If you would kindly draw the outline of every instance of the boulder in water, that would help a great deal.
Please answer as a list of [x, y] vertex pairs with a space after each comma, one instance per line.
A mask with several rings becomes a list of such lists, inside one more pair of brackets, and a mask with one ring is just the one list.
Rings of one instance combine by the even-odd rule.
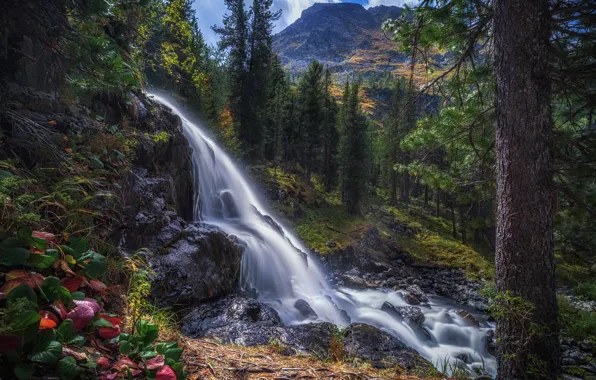
[[343, 332], [344, 352], [349, 357], [362, 359], [370, 362], [375, 368], [390, 368], [396, 366], [409, 370], [417, 369], [428, 370], [432, 368], [431, 364], [420, 356], [416, 351], [407, 347], [403, 342], [387, 333], [375, 327], [365, 324], [355, 323], [348, 326]]
[[317, 314], [308, 303], [308, 302], [302, 299], [298, 299], [294, 304], [294, 307], [301, 313], [304, 318], [309, 318], [314, 319], [319, 318]]

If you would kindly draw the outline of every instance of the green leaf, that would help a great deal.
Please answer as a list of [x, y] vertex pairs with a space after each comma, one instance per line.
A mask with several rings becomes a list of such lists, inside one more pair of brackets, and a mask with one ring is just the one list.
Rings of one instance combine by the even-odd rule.
[[78, 260], [84, 253], [88, 251], [88, 240], [85, 236], [80, 238], [71, 238], [69, 244], [68, 249], [73, 251], [72, 252], [68, 252], [73, 255], [74, 258]]
[[120, 352], [126, 355], [130, 353], [131, 351], [131, 345], [126, 341], [121, 341], [120, 344]]
[[157, 353], [154, 351], [144, 351], [139, 354], [140, 358], [144, 360], [153, 358], [153, 357], [157, 356]]
[[72, 299], [75, 300], [84, 300], [85, 296], [85, 294], [84, 293], [80, 291], [76, 291], [76, 292], [71, 293]]
[[186, 379], [186, 373], [184, 372], [184, 368], [182, 364], [182, 363], [179, 362], [171, 365], [169, 366], [174, 370], [175, 374], [176, 372], [177, 380], [182, 380]]
[[45, 279], [41, 286], [41, 292], [45, 297], [48, 302], [53, 302], [61, 298], [61, 287], [60, 280], [56, 277], [50, 276]]
[[153, 343], [157, 338], [159, 334], [159, 330], [158, 326], [151, 324], [144, 320], [141, 320], [138, 324], [138, 329], [139, 333], [142, 337], [145, 344]]
[[58, 252], [54, 250], [48, 250], [45, 252], [55, 251], [50, 254], [40, 255], [35, 254], [29, 256], [29, 258], [25, 264], [33, 267], [37, 269], [45, 269], [50, 268], [57, 258]]
[[56, 330], [56, 331], [59, 336], [61, 340], [66, 342], [70, 340], [72, 338], [73, 334], [73, 321], [70, 319], [65, 319], [60, 325]]
[[68, 308], [73, 302], [73, 298], [70, 292], [66, 287], [60, 286], [59, 291], [59, 297], [63, 304], [67, 306]]
[[85, 337], [81, 335], [77, 335], [68, 342], [69, 345], [74, 345], [80, 347], [85, 343], [86, 339]]
[[7, 298], [7, 303], [11, 303], [20, 298], [25, 298], [34, 303], [37, 303], [37, 297], [34, 290], [26, 284], [23, 283], [18, 286], [8, 293]]
[[155, 345], [156, 349], [159, 354], [165, 354], [165, 352], [169, 349], [178, 347], [177, 342], [160, 342]]
[[29, 250], [21, 247], [0, 247], [0, 265], [11, 266], [18, 265], [23, 263], [27, 261], [31, 255], [30, 254]]
[[54, 341], [49, 343], [46, 348], [30, 356], [30, 360], [36, 362], [46, 364], [53, 364], [57, 362], [60, 358], [62, 354], [62, 346], [58, 341]]
[[82, 370], [77, 364], [76, 360], [72, 356], [67, 356], [59, 361], [56, 367], [57, 375], [63, 380], [72, 380], [76, 378], [81, 374]]
[[103, 163], [97, 155], [93, 154], [88, 157], [89, 163], [91, 168], [96, 170], [105, 168]]
[[66, 254], [69, 254], [74, 256], [76, 254], [74, 249], [69, 246], [64, 245], [60, 245], [59, 248], [60, 250]]
[[170, 348], [172, 349], [168, 349], [165, 353], [165, 358], [173, 360], [175, 362], [179, 362], [183, 350], [179, 348]]
[[57, 334], [55, 329], [44, 329], [38, 333], [33, 345], [33, 352], [35, 353], [44, 351], [49, 346], [51, 342], [56, 341]]
[[19, 336], [23, 345], [32, 341], [36, 338], [41, 318], [38, 312], [34, 311], [26, 311], [16, 317], [14, 321], [12, 321], [10, 326], [13, 331], [13, 334]]
[[14, 177], [14, 175], [10, 172], [4, 170], [0, 170], [0, 181], [4, 180], [5, 179]]
[[122, 342], [123, 341], [128, 341], [130, 337], [130, 334], [126, 333], [121, 333], [118, 338], [118, 341]]
[[21, 240], [21, 245], [31, 245], [39, 249], [45, 250], [47, 242], [43, 239], [34, 237], [32, 235], [32, 230], [29, 228], [23, 228], [17, 232], [17, 238]]
[[19, 380], [27, 380], [31, 378], [35, 372], [35, 368], [32, 363], [19, 363], [15, 365], [14, 369], [14, 373], [15, 377]]
[[108, 262], [104, 260], [92, 260], [86, 265], [85, 270], [86, 274], [92, 278], [97, 278], [103, 276], [103, 275], [106, 271], [108, 266]]
[[99, 328], [100, 327], [114, 327], [112, 323], [103, 318], [100, 318], [93, 322], [93, 324], [94, 326]]

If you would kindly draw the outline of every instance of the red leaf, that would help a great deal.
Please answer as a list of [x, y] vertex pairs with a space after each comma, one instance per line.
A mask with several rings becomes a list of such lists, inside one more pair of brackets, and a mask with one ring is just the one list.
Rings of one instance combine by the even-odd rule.
[[33, 231], [32, 233], [32, 237], [36, 238], [43, 239], [48, 243], [52, 242], [55, 238], [55, 235], [51, 233], [47, 232], [37, 231]]
[[78, 306], [85, 306], [90, 307], [93, 311], [94, 315], [100, 311], [101, 307], [95, 299], [90, 298], [86, 298], [83, 300], [74, 300], [74, 303]]
[[83, 304], [77, 306], [72, 310], [68, 313], [67, 317], [73, 321], [73, 330], [76, 331], [80, 330], [88, 326], [93, 320], [95, 313], [93, 309], [90, 306]]
[[121, 318], [100, 313], [97, 317], [102, 318], [113, 324], [114, 326], [121, 325], [123, 322]]
[[177, 378], [175, 373], [171, 367], [167, 365], [164, 365], [156, 374], [156, 380], [176, 380]]
[[165, 360], [163, 356], [159, 355], [151, 359], [146, 362], [146, 367], [148, 370], [152, 370], [157, 369], [165, 365]]
[[101, 281], [97, 280], [94, 279], [94, 280], [89, 281], [88, 285], [94, 290], [101, 293], [102, 292], [108, 287], [103, 283]]
[[118, 372], [114, 372], [114, 373], [106, 375], [106, 379], [108, 380], [112, 380], [116, 378], [119, 374]]
[[60, 301], [55, 301], [52, 307], [60, 316], [62, 320], [66, 319], [68, 314], [66, 309], [62, 302]]
[[77, 291], [81, 285], [83, 281], [81, 277], [67, 277], [61, 280], [61, 285], [70, 291], [71, 293]]
[[0, 354], [2, 354], [17, 350], [21, 347], [21, 340], [19, 337], [10, 335], [0, 335]]
[[130, 372], [132, 373], [131, 374], [133, 377], [141, 374], [143, 372], [140, 370], [134, 370]]
[[59, 321], [57, 317], [51, 312], [43, 310], [39, 312], [40, 318], [41, 316], [40, 326], [40, 330], [49, 329], [55, 328], [58, 324]]
[[44, 282], [44, 278], [41, 274], [34, 272], [28, 272], [24, 270], [14, 270], [6, 274], [6, 280], [8, 280], [0, 289], [0, 299], [3, 299], [7, 297], [8, 293], [22, 283], [24, 283], [33, 288], [39, 286]]
[[104, 369], [108, 369], [110, 366], [109, 360], [105, 357], [100, 357], [97, 361], [97, 363], [100, 367]]
[[99, 335], [104, 339], [112, 339], [119, 336], [121, 331], [119, 326], [115, 326], [117, 327], [100, 327], [98, 330]]
[[48, 124], [52, 125], [56, 125], [58, 123], [54, 120], [50, 120], [49, 122], [48, 120]]
[[124, 370], [128, 368], [136, 369], [137, 365], [128, 358], [127, 359], [126, 357], [121, 359], [112, 366], [112, 368], [119, 371]]

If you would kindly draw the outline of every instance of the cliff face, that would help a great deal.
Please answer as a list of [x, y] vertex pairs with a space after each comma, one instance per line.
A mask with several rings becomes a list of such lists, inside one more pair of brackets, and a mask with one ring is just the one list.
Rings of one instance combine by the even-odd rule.
[[400, 66], [408, 58], [397, 52], [394, 44], [382, 31], [382, 25], [385, 20], [398, 18], [402, 12], [402, 8], [391, 6], [382, 6], [366, 9], [360, 4], [347, 3], [331, 4], [317, 3], [305, 10], [297, 21], [275, 36], [273, 45], [275, 51], [279, 54], [283, 64], [292, 72], [298, 72], [302, 70], [313, 60], [317, 60], [327, 65], [335, 72], [353, 71], [366, 72], [381, 72], [398, 70]]

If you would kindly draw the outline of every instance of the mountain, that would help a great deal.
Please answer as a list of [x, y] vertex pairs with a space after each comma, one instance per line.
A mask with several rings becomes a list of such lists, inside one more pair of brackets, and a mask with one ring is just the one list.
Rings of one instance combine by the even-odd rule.
[[399, 53], [394, 43], [382, 32], [382, 25], [385, 20], [398, 18], [404, 9], [394, 6], [381, 6], [365, 9], [362, 5], [353, 3], [317, 3], [303, 11], [300, 18], [273, 38], [273, 47], [288, 70], [293, 73], [301, 72], [312, 60], [317, 60], [328, 66], [336, 73], [357, 71], [365, 75], [389, 71], [396, 72], [407, 70], [407, 57]]

